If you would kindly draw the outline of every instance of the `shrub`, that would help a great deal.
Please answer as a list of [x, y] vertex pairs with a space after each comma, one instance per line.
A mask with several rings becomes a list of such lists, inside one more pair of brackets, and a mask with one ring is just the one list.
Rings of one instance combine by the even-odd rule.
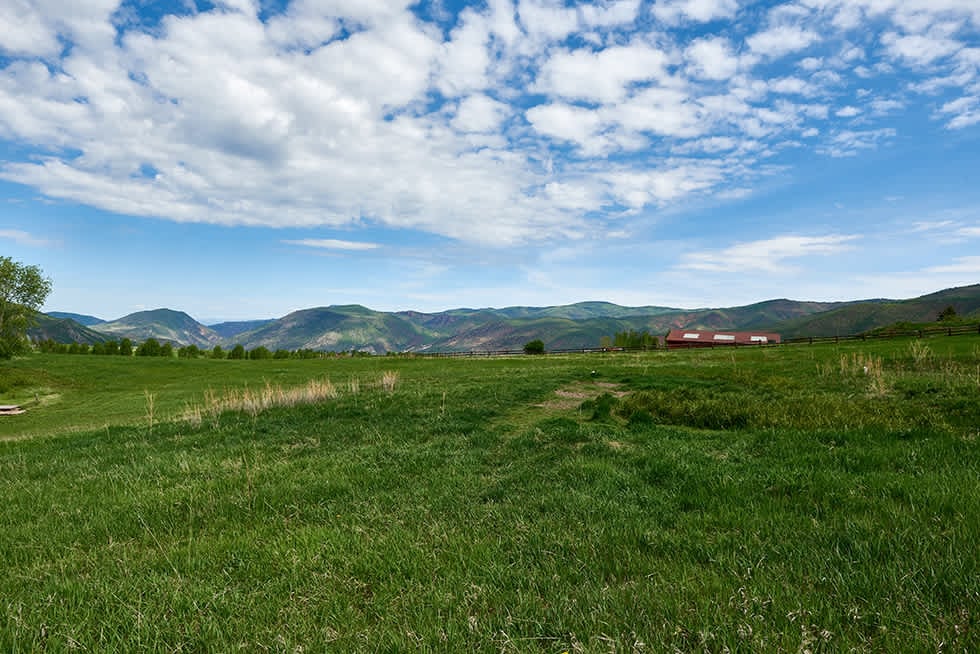
[[544, 354], [545, 350], [545, 346], [542, 340], [538, 339], [529, 342], [525, 344], [523, 350], [525, 354]]

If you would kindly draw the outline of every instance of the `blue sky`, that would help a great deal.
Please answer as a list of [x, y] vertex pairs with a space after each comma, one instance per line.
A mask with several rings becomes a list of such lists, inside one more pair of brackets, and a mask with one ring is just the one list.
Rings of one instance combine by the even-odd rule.
[[683, 307], [733, 306], [779, 297], [807, 300], [902, 298], [980, 281], [980, 5], [979, 0], [604, 0], [491, 0], [480, 2], [377, 0], [123, 0], [0, 0], [0, 254], [42, 267], [55, 284], [46, 308], [112, 318], [165, 305], [206, 321], [278, 317], [296, 309], [355, 302], [380, 310], [559, 304], [588, 300]]

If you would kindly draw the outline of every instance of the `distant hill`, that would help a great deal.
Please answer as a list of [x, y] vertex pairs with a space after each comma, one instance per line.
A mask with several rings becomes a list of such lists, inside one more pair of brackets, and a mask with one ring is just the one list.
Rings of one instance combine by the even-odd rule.
[[270, 349], [385, 352], [421, 352], [517, 350], [531, 340], [542, 339], [548, 349], [571, 349], [597, 347], [602, 337], [630, 330], [664, 334], [671, 329], [760, 330], [780, 333], [784, 338], [857, 334], [901, 322], [931, 322], [950, 304], [960, 318], [980, 318], [980, 284], [950, 289], [908, 300], [877, 299], [848, 302], [811, 302], [777, 299], [739, 307], [687, 309], [653, 306], [627, 307], [605, 302], [588, 302], [550, 307], [463, 308], [434, 313], [413, 311], [379, 312], [359, 305], [325, 306], [297, 311], [276, 320], [220, 323], [209, 329], [182, 312], [165, 309], [135, 313], [119, 320], [95, 325], [95, 330], [115, 338], [127, 337], [138, 342], [150, 337], [182, 345], [194, 344], [202, 347], [244, 345], [248, 350], [262, 345]]
[[948, 289], [916, 298], [904, 300], [871, 300], [853, 303], [809, 316], [788, 320], [776, 325], [784, 338], [811, 336], [833, 336], [859, 334], [900, 322], [923, 323], [935, 321], [939, 313], [948, 306], [953, 306], [958, 316], [965, 318], [980, 317], [980, 284]]
[[92, 316], [66, 312], [56, 312], [52, 311], [45, 314], [51, 317], [58, 319], [70, 319], [84, 326], [90, 327], [94, 325], [106, 322], [105, 320]]
[[231, 338], [239, 334], [255, 330], [268, 324], [274, 320], [266, 319], [264, 320], [238, 321], [217, 323], [207, 326], [220, 337], [224, 339]]
[[37, 322], [36, 326], [29, 328], [27, 333], [30, 339], [36, 342], [50, 339], [58, 343], [76, 343], [92, 344], [111, 340], [108, 336], [92, 329], [71, 318], [60, 318], [47, 314], [40, 313], [36, 315]]
[[347, 305], [315, 308], [297, 311], [252, 331], [238, 335], [225, 341], [225, 345], [243, 344], [247, 349], [263, 346], [272, 349], [342, 351], [356, 350], [377, 353], [417, 350], [436, 339], [437, 334], [423, 325], [414, 323], [403, 315], [374, 311], [359, 305]]
[[97, 330], [117, 338], [127, 337], [136, 342], [141, 342], [152, 337], [161, 342], [169, 342], [181, 345], [195, 345], [203, 347], [213, 346], [222, 340], [220, 336], [212, 330], [196, 321], [185, 313], [168, 309], [157, 309], [134, 313], [114, 321], [98, 324]]

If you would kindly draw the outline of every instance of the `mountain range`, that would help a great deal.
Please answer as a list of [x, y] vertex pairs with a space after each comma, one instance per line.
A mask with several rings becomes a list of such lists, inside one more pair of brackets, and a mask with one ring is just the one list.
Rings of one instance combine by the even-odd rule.
[[845, 302], [813, 302], [777, 299], [739, 307], [690, 309], [653, 306], [627, 307], [605, 302], [588, 302], [548, 307], [464, 308], [434, 313], [412, 311], [380, 312], [358, 305], [337, 305], [300, 310], [274, 320], [228, 322], [205, 326], [183, 312], [167, 309], [137, 312], [110, 322], [80, 314], [53, 312], [43, 316], [30, 332], [31, 338], [90, 343], [126, 337], [137, 343], [152, 337], [162, 342], [208, 348], [219, 345], [225, 348], [241, 344], [247, 349], [263, 346], [269, 349], [340, 351], [358, 350], [372, 353], [474, 351], [519, 349], [530, 340], [542, 339], [548, 349], [598, 347], [602, 337], [630, 330], [662, 334], [672, 329], [761, 330], [780, 333], [784, 338], [857, 334], [900, 322], [922, 323], [935, 321], [939, 312], [952, 305], [958, 317], [980, 319], [980, 284], [954, 288], [907, 300], [874, 299]]

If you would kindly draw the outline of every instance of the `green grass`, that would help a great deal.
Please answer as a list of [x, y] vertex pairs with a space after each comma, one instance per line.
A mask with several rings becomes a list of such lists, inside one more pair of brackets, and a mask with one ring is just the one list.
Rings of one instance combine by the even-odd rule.
[[[975, 651], [980, 645], [980, 453], [980, 339], [962, 338], [770, 349], [458, 360], [372, 358], [306, 362], [146, 361], [91, 357], [39, 356], [0, 364], [0, 404], [44, 388], [51, 399], [22, 416], [0, 419], [0, 649], [0, 651], [409, 651]], [[298, 384], [325, 377], [338, 389], [336, 399], [254, 413], [227, 412], [197, 424], [166, 421], [213, 390]], [[155, 421], [147, 421], [145, 392], [155, 396]], [[381, 384], [385, 372], [398, 373], [393, 389]], [[110, 421], [87, 403], [112, 408]]]

